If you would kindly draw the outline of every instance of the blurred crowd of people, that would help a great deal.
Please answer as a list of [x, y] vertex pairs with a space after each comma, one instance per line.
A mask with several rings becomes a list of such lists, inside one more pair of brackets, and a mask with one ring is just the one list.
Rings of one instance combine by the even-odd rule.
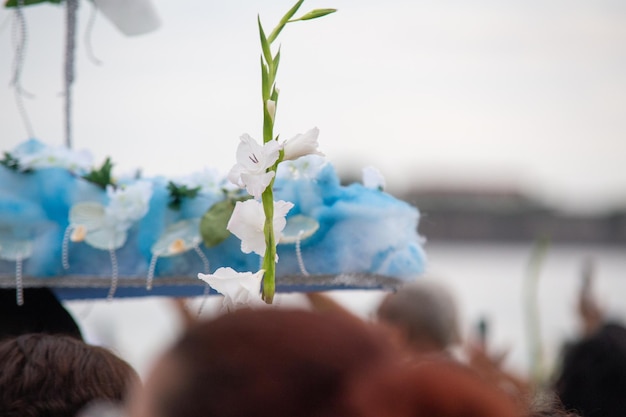
[[581, 288], [578, 309], [582, 330], [580, 339], [566, 347], [552, 380], [540, 386], [506, 369], [501, 355], [494, 354], [484, 340], [462, 340], [456, 301], [449, 290], [434, 280], [425, 278], [403, 286], [385, 296], [376, 312], [376, 320], [366, 321], [354, 315], [323, 293], [307, 293], [308, 308], [281, 308], [241, 309], [206, 319], [195, 319], [182, 311], [186, 327], [180, 338], [159, 358], [143, 381], [128, 363], [109, 350], [85, 343], [79, 327], [49, 289], [27, 289], [27, 303], [17, 307], [12, 290], [0, 290], [0, 417], [270, 417], [536, 417], [614, 417], [626, 415], [626, 327], [608, 320], [591, 293], [590, 277]]

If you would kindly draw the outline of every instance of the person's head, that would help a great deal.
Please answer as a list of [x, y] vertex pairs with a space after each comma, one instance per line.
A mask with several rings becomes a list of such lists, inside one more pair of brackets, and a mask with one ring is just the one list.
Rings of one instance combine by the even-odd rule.
[[18, 336], [0, 342], [0, 415], [4, 417], [73, 417], [84, 407], [91, 402], [101, 400], [115, 402], [120, 402], [125, 399], [128, 389], [138, 381], [138, 376], [129, 364], [104, 348], [90, 345], [69, 336], [36, 333]]
[[135, 399], [131, 412], [131, 417], [203, 417], [208, 416], [231, 417], [263, 417], [352, 416], [343, 403], [349, 383], [367, 368], [393, 360], [395, 353], [386, 336], [379, 334], [375, 328], [349, 315], [336, 313], [319, 313], [297, 310], [262, 309], [236, 311], [207, 322], [201, 322], [190, 328], [156, 365], [146, 381], [144, 388]]
[[481, 378], [470, 369], [454, 361], [428, 356], [428, 358], [412, 364], [408, 363], [377, 368], [355, 383], [350, 394], [350, 402], [358, 417], [519, 417], [523, 411], [511, 398], [490, 383]]
[[624, 401], [626, 390], [626, 328], [616, 324], [606, 324], [595, 333], [570, 347], [564, 356], [560, 373], [555, 384], [556, 392], [565, 407], [577, 411], [586, 417], [614, 417], [626, 415], [626, 401]]
[[23, 292], [24, 298], [24, 305], [18, 305], [16, 301], [16, 290], [11, 288], [0, 288], [0, 340], [24, 334], [33, 333], [64, 334], [78, 339], [83, 340], [82, 334], [77, 323], [55, 295], [50, 288], [24, 288]]
[[445, 350], [460, 341], [457, 306], [454, 297], [447, 288], [437, 282], [426, 280], [422, 280], [406, 284], [384, 298], [377, 310], [377, 318], [384, 323], [390, 325], [399, 331], [411, 347], [420, 352]]

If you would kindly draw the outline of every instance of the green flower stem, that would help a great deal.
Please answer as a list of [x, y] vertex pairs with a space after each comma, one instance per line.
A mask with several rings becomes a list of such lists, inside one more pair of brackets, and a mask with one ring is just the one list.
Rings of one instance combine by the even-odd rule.
[[265, 216], [264, 231], [265, 237], [266, 249], [263, 261], [263, 268], [265, 271], [263, 281], [263, 289], [262, 293], [263, 299], [268, 304], [272, 303], [275, 291], [275, 268], [276, 246], [273, 223], [274, 211], [273, 188], [271, 183], [262, 194], [262, 199]]
[[[278, 24], [272, 31], [269, 37], [266, 37], [259, 16], [258, 21], [259, 33], [262, 51], [261, 58], [261, 64], [263, 111], [263, 142], [266, 143], [272, 140], [277, 140], [274, 136], [274, 126], [275, 112], [271, 116], [267, 106], [268, 99], [274, 101], [277, 108], [279, 93], [275, 83], [276, 76], [280, 59], [280, 50], [272, 57], [271, 46], [287, 23], [313, 19], [333, 13], [336, 9], [320, 9], [314, 10], [297, 19], [291, 20], [305, 0], [298, 0], [294, 6], [282, 17]], [[264, 275], [262, 296], [266, 303], [271, 304], [275, 293], [276, 247], [277, 242], [274, 233], [273, 221], [274, 217], [274, 207], [273, 190], [274, 178], [262, 194], [262, 202], [265, 216], [264, 229], [266, 248], [263, 260]], [[278, 165], [283, 159], [284, 154], [282, 150], [277, 161], [268, 171], [276, 172]]]
[[268, 41], [270, 44], [277, 38], [279, 34], [292, 17], [293, 17], [300, 7], [303, 4], [304, 0], [299, 0], [282, 18], [279, 23], [274, 29], [269, 36]]
[[[266, 248], [263, 260], [263, 265], [264, 273], [262, 295], [264, 301], [269, 304], [272, 304], [275, 291], [275, 276], [276, 240], [274, 234], [273, 220], [274, 214], [273, 185], [273, 179], [262, 194], [262, 201], [265, 215], [264, 230]], [[273, 59], [271, 55], [270, 44], [265, 37], [263, 29], [259, 19], [258, 23], [263, 53], [261, 57], [262, 81], [263, 117], [263, 142], [266, 143], [273, 139], [273, 130], [274, 126], [273, 119], [268, 110], [267, 103], [271, 95], [275, 95], [276, 90], [274, 86], [276, 73], [276, 68]], [[276, 164], [268, 170], [276, 170]]]
[[[277, 252], [276, 247], [277, 242], [275, 237], [273, 224], [274, 212], [273, 186], [275, 177], [273, 178], [268, 186], [262, 194], [262, 200], [265, 216], [264, 229], [266, 249], [263, 261], [263, 268], [265, 271], [263, 281], [262, 299], [268, 304], [272, 303], [275, 291], [275, 261]], [[283, 159], [285, 153], [281, 149], [279, 158], [271, 168], [275, 173], [278, 166]]]

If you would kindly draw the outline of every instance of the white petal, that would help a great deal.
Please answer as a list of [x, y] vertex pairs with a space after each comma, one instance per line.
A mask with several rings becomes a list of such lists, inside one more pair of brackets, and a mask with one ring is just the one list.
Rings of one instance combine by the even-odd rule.
[[247, 200], [245, 201], [236, 203], [235, 208], [227, 225], [227, 229], [242, 241], [241, 246], [242, 252], [247, 253], [254, 252], [264, 257], [266, 247], [265, 243], [264, 228], [265, 216], [262, 204], [258, 201], [254, 200]]
[[271, 171], [266, 173], [260, 174], [253, 174], [241, 173], [241, 179], [245, 186], [248, 193], [257, 199], [261, 198], [262, 194], [271, 182], [275, 175], [275, 171]]
[[244, 187], [244, 184], [241, 179], [241, 175], [244, 171], [245, 173], [244, 167], [239, 164], [235, 164], [231, 169], [228, 174], [227, 177], [230, 182], [238, 186], [239, 187]]
[[26, 239], [11, 239], [7, 237], [0, 237], [0, 259], [12, 261], [23, 260], [28, 258], [32, 255], [33, 251], [33, 241]]
[[112, 250], [120, 248], [125, 244], [127, 237], [127, 233], [110, 227], [103, 227], [103, 228], [91, 231], [86, 234], [84, 241], [92, 247], [102, 250]]
[[240, 137], [240, 142], [236, 151], [236, 159], [238, 164], [246, 171], [253, 173], [260, 173], [265, 171], [266, 167], [263, 166], [263, 147], [257, 143], [254, 139], [247, 134], [245, 134]]
[[230, 171], [227, 178], [233, 183], [241, 187], [245, 186], [248, 192], [256, 198], [260, 198], [261, 194], [267, 187], [271, 181], [274, 175], [273, 171], [265, 172], [277, 161], [280, 151], [280, 145], [277, 141], [272, 140], [263, 145], [259, 145], [253, 138], [246, 134], [241, 136], [239, 145], [236, 154], [237, 164]]
[[148, 213], [150, 199], [152, 195], [152, 183], [148, 181], [138, 181], [115, 189], [107, 187], [107, 193], [109, 197], [109, 202], [105, 210], [106, 216], [115, 219], [120, 223], [125, 222], [132, 223], [142, 218]]
[[264, 272], [262, 269], [256, 273], [246, 272], [241, 273], [229, 268], [222, 267], [216, 270], [214, 274], [198, 274], [198, 278], [208, 283], [211, 288], [225, 296], [224, 302], [228, 306], [234, 306], [248, 303], [255, 300], [260, 299], [260, 287]]
[[[266, 246], [264, 230], [265, 215], [262, 203], [256, 200], [247, 200], [245, 201], [236, 203], [235, 208], [227, 226], [227, 229], [241, 240], [241, 250], [245, 253], [249, 253], [253, 252], [261, 256], [265, 256]], [[275, 238], [277, 242], [280, 240], [280, 235], [286, 224], [286, 214], [294, 205], [292, 202], [281, 201], [274, 201], [274, 212], [273, 225]]]
[[202, 241], [199, 232], [199, 224], [200, 222], [198, 218], [193, 218], [179, 221], [168, 226], [161, 236], [151, 247], [151, 253], [154, 255], [167, 257], [180, 254], [191, 249]]
[[265, 172], [267, 168], [271, 167], [275, 163], [279, 156], [280, 145], [277, 141], [272, 140], [262, 145], [258, 144], [253, 138], [246, 134], [241, 136], [239, 145], [236, 152], [236, 157], [237, 163], [250, 173], [260, 174]]
[[276, 140], [271, 140], [263, 145], [263, 149], [265, 160], [266, 168], [270, 167], [278, 160], [281, 148], [281, 144]]
[[284, 155], [283, 160], [294, 160], [306, 155], [313, 154], [323, 156], [325, 155], [317, 149], [319, 145], [318, 142], [319, 128], [313, 128], [303, 134], [299, 134], [285, 142], [283, 149], [284, 149]]
[[293, 203], [280, 200], [274, 202], [274, 215], [273, 222], [274, 232], [277, 241], [278, 241], [282, 232], [286, 225], [286, 215], [290, 209], [294, 207]]
[[69, 224], [73, 227], [83, 226], [87, 232], [102, 227], [105, 213], [105, 207], [101, 204], [93, 202], [81, 202], [83, 203], [78, 203], [71, 207], [69, 214]]

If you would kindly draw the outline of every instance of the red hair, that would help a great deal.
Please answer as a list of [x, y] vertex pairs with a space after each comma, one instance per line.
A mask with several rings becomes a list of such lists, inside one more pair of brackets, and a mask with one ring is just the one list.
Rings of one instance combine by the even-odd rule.
[[386, 338], [361, 320], [344, 314], [330, 313], [314, 313], [301, 310], [269, 310], [240, 310], [197, 325], [189, 330], [167, 355], [180, 370], [176, 383], [170, 384], [171, 390], [156, 399], [155, 407], [164, 417], [193, 417], [208, 416], [235, 417], [326, 416], [348, 417], [348, 411], [343, 405], [346, 385], [351, 378], [372, 364], [389, 360], [395, 355]]
[[440, 359], [427, 359], [415, 364], [382, 368], [372, 372], [368, 377], [358, 381], [351, 395], [351, 402], [358, 411], [358, 415], [364, 417], [518, 417], [520, 412], [510, 398], [496, 388], [481, 379], [469, 369], [450, 360]]

